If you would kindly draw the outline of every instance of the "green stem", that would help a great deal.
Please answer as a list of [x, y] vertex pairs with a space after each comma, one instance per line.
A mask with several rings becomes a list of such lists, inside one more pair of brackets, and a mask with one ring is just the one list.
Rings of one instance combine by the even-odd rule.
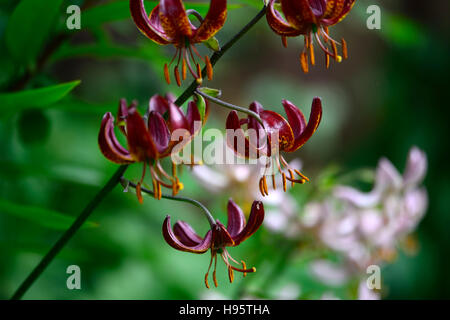
[[[203, 210], [203, 212], [209, 223], [212, 228], [216, 223], [214, 218], [208, 209], [200, 202], [194, 199], [183, 197], [173, 196], [162, 194], [161, 196], [162, 198], [171, 200], [175, 201], [186, 202], [192, 204], [197, 207]], [[124, 178], [121, 178], [121, 182], [126, 186], [130, 186], [134, 188], [138, 187], [137, 186], [136, 184]], [[154, 196], [154, 192], [148, 189], [144, 188], [141, 187], [141, 191]]]
[[211, 96], [203, 92], [197, 88], [194, 92], [200, 95], [206, 99], [224, 107], [229, 109], [238, 111], [249, 115], [256, 119], [264, 128], [264, 124], [262, 120], [259, 115], [255, 112], [246, 108], [238, 106], [232, 104], [219, 99]]
[[120, 179], [128, 167], [127, 165], [121, 165], [100, 191], [93, 198], [70, 227], [59, 239], [48, 252], [19, 287], [13, 295], [11, 299], [14, 300], [20, 299], [30, 287], [37, 279], [62, 249], [89, 217], [93, 211], [100, 203], [120, 181]]

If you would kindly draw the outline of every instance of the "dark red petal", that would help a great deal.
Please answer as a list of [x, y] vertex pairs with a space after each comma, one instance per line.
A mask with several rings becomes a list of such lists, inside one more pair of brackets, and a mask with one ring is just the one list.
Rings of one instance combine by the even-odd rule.
[[169, 105], [167, 99], [157, 94], [154, 94], [149, 101], [149, 110], [150, 112], [153, 111], [157, 112], [162, 115], [164, 115], [169, 109]]
[[127, 137], [129, 150], [135, 160], [139, 162], [144, 161], [151, 159], [155, 159], [157, 154], [157, 150], [155, 145], [151, 138], [144, 121], [140, 114], [135, 108], [128, 109], [128, 115], [126, 123], [127, 131]]
[[341, 21], [350, 11], [355, 3], [355, 0], [327, 0], [327, 6], [326, 11], [322, 18], [321, 22], [323, 25], [330, 26], [335, 24]]
[[200, 113], [197, 106], [197, 103], [191, 100], [188, 104], [187, 112], [186, 116], [190, 130], [191, 135], [195, 135], [202, 128], [201, 117]]
[[198, 254], [206, 252], [211, 246], [212, 240], [212, 231], [210, 230], [206, 233], [205, 237], [201, 240], [201, 242], [196, 245], [190, 246], [185, 244], [178, 239], [172, 230], [170, 220], [170, 216], [166, 216], [162, 228], [164, 238], [169, 245], [175, 249], [182, 251], [194, 253], [198, 253]]
[[249, 149], [250, 147], [249, 142], [244, 133], [241, 127], [241, 124], [236, 111], [231, 111], [227, 118], [226, 123], [226, 139], [228, 147], [235, 151], [236, 154], [247, 159], [250, 155]]
[[263, 222], [264, 220], [264, 207], [262, 201], [254, 201], [251, 210], [248, 221], [243, 230], [237, 235], [233, 238], [236, 246], [240, 243], [245, 240], [256, 232]]
[[283, 99], [282, 104], [285, 110], [287, 116], [288, 122], [292, 129], [294, 135], [294, 139], [297, 139], [306, 127], [306, 122], [305, 118], [303, 114], [294, 104], [287, 100]]
[[190, 247], [195, 246], [201, 243], [202, 242], [202, 238], [196, 234], [196, 233], [191, 226], [187, 223], [183, 221], [178, 221], [173, 225], [173, 230], [175, 235], [180, 241], [182, 243], [185, 245]]
[[286, 21], [281, 15], [274, 7], [275, 1], [277, 0], [270, 0], [268, 8], [266, 15], [267, 21], [272, 30], [276, 33], [282, 36], [297, 36], [301, 34], [302, 30], [295, 28]]
[[314, 14], [312, 8], [310, 7], [309, 0], [280, 0], [282, 9], [288, 23], [298, 30], [302, 31], [303, 34], [307, 33], [311, 28], [313, 23], [317, 24], [318, 20]]
[[223, 224], [218, 220], [216, 220], [216, 224], [213, 228], [212, 242], [215, 248], [222, 248], [228, 246], [232, 246], [236, 245], [232, 237]]
[[227, 229], [232, 238], [233, 237], [234, 237], [242, 231], [245, 225], [245, 217], [240, 207], [231, 199], [229, 199], [227, 209], [228, 216], [228, 220]]
[[189, 131], [189, 126], [188, 121], [185, 116], [181, 108], [177, 106], [173, 103], [169, 103], [169, 118], [168, 122], [170, 131], [172, 132], [178, 129], [184, 129]]
[[114, 119], [111, 113], [109, 112], [104, 115], [102, 121], [101, 126], [98, 137], [98, 143], [101, 151], [106, 158], [111, 161], [115, 163], [122, 164], [126, 164], [134, 162], [134, 160], [130, 154], [126, 149], [121, 146], [115, 135], [114, 130]]
[[312, 104], [311, 111], [308, 123], [306, 127], [303, 131], [300, 136], [296, 138], [294, 143], [291, 148], [284, 150], [290, 152], [295, 151], [305, 144], [307, 140], [311, 137], [318, 127], [320, 123], [322, 116], [322, 105], [320, 97], [314, 97]]
[[[271, 142], [276, 136], [278, 133], [279, 150], [285, 150], [291, 148], [294, 142], [294, 135], [292, 129], [286, 119], [279, 114], [273, 111], [269, 110], [263, 110], [260, 115], [264, 123], [264, 126]], [[270, 143], [276, 143], [275, 142]]]
[[170, 139], [170, 133], [165, 121], [160, 113], [154, 111], [150, 111], [148, 118], [148, 130], [153, 141], [159, 154], [162, 154], [168, 147]]
[[144, 0], [130, 0], [130, 9], [132, 17], [136, 25], [140, 31], [150, 39], [159, 44], [166, 44], [170, 43], [170, 40], [166, 34], [165, 34], [160, 25], [158, 13], [159, 13], [159, 4], [154, 8], [149, 18], [147, 15], [144, 5]]
[[193, 43], [201, 42], [209, 39], [215, 35], [223, 26], [226, 20], [227, 14], [227, 0], [211, 0], [209, 10], [203, 21], [197, 30], [192, 40]]
[[167, 35], [177, 41], [184, 41], [184, 37], [190, 38], [193, 32], [182, 1], [180, 0], [160, 0], [159, 17], [160, 17], [161, 25]]

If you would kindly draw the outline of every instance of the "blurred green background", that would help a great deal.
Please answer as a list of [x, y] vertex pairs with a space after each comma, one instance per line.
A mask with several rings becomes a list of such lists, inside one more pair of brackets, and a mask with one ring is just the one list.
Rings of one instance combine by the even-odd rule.
[[[424, 1], [386, 0], [374, 2], [358, 1], [346, 20], [329, 30], [335, 38], [345, 37], [349, 47], [349, 59], [326, 70], [321, 61], [306, 75], [301, 72], [298, 56], [303, 44], [300, 38], [290, 39], [287, 50], [263, 18], [215, 67], [214, 79], [207, 86], [222, 89], [224, 100], [246, 107], [255, 99], [273, 110], [281, 111], [281, 98], [289, 99], [307, 113], [313, 96], [321, 96], [324, 104], [324, 118], [318, 132], [305, 147], [294, 155], [302, 159], [310, 179], [315, 180], [326, 169], [333, 165], [348, 170], [376, 166], [378, 159], [385, 155], [402, 171], [409, 147], [416, 144], [428, 155], [429, 169], [425, 182], [429, 197], [429, 209], [417, 232], [419, 250], [415, 256], [401, 255], [383, 270], [383, 299], [450, 298], [450, 233], [447, 229], [450, 224], [450, 172], [448, 164], [449, 111], [444, 92], [448, 91], [450, 22], [447, 18], [450, 5], [448, 1], [435, 1], [431, 4]], [[97, 136], [102, 116], [107, 111], [115, 112], [119, 98], [138, 99], [143, 110], [152, 94], [171, 92], [178, 94], [190, 83], [185, 81], [182, 88], [164, 84], [162, 66], [173, 54], [173, 47], [160, 47], [140, 34], [129, 17], [128, 1], [91, 1], [94, 6], [81, 14], [82, 31], [68, 31], [65, 27], [66, 9], [69, 4], [83, 5], [83, 1], [55, 0], [57, 10], [39, 9], [13, 14], [17, 4], [28, 1], [2, 0], [0, 4], [0, 89], [3, 94], [21, 89], [50, 87], [46, 102], [30, 96], [0, 97], [0, 251], [0, 298], [7, 299], [89, 201], [117, 168], [102, 156], [97, 145]], [[118, 186], [95, 211], [87, 225], [81, 229], [24, 297], [30, 299], [193, 299], [209, 297], [240, 298], [247, 296], [277, 298], [285, 286], [296, 282], [302, 289], [301, 298], [319, 298], [328, 288], [312, 280], [303, 264], [311, 252], [307, 251], [289, 254], [292, 243], [263, 229], [239, 247], [231, 249], [231, 254], [257, 267], [258, 273], [249, 275], [243, 282], [239, 275], [231, 286], [228, 282], [223, 262], [218, 265], [219, 289], [204, 289], [203, 277], [209, 262], [210, 254], [196, 255], [175, 251], [166, 244], [161, 234], [161, 225], [166, 214], [190, 222], [202, 235], [208, 226], [198, 210], [188, 204], [159, 201], [146, 197], [142, 206], [132, 193], [123, 193]], [[217, 37], [222, 44], [251, 19], [262, 5], [260, 0], [232, 1], [226, 25]], [[203, 203], [225, 222], [227, 194], [213, 196], [184, 169], [182, 179], [185, 186], [182, 195], [191, 196]], [[82, 272], [82, 290], [66, 289], [66, 267], [79, 264]], [[381, 30], [370, 30], [366, 27], [367, 7], [372, 4], [381, 6]], [[207, 127], [223, 128], [227, 111], [212, 105]], [[351, 286], [335, 290], [337, 297], [355, 298]], [[125, 175], [132, 180], [140, 176], [140, 166], [133, 166]], [[296, 186], [293, 192], [300, 199], [312, 185]], [[203, 13], [208, 9], [208, 2], [189, 3]], [[50, 54], [42, 59], [42, 53], [53, 45]], [[46, 30], [41, 39], [38, 33]]]

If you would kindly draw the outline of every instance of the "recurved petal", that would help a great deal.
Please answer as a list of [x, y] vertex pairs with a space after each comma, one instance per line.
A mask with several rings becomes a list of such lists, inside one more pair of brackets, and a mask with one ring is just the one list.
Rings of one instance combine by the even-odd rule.
[[288, 122], [292, 129], [294, 136], [295, 139], [299, 138], [299, 137], [306, 127], [306, 121], [304, 116], [300, 109], [298, 109], [292, 102], [283, 99], [282, 104], [285, 110], [288, 120]]
[[128, 110], [128, 115], [126, 123], [127, 133], [127, 138], [129, 150], [134, 159], [139, 162], [144, 161], [151, 159], [155, 159], [157, 154], [157, 150], [155, 145], [148, 131], [145, 123], [143, 119], [135, 107]]
[[298, 30], [300, 30], [302, 34], [306, 33], [310, 30], [313, 23], [317, 24], [318, 20], [313, 11], [313, 7], [310, 6], [309, 0], [280, 0], [281, 4], [282, 10], [289, 24]]
[[345, 18], [352, 8], [356, 0], [328, 0], [325, 13], [323, 16], [321, 22], [323, 25], [330, 26], [335, 24], [339, 22]]
[[175, 130], [180, 129], [184, 129], [189, 131], [189, 126], [188, 121], [181, 108], [177, 106], [173, 103], [169, 103], [169, 117], [168, 122], [170, 131], [172, 132]]
[[240, 243], [248, 238], [256, 232], [263, 222], [265, 216], [263, 203], [260, 201], [254, 201], [252, 205], [251, 210], [248, 221], [243, 230], [237, 235], [233, 239], [236, 245], [240, 244]]
[[165, 32], [170, 38], [175, 39], [179, 41], [186, 37], [190, 38], [193, 32], [182, 1], [180, 0], [160, 0], [159, 9], [159, 14], [161, 25]]
[[227, 211], [228, 217], [227, 230], [232, 238], [233, 237], [234, 237], [242, 231], [245, 225], [245, 217], [240, 207], [230, 198], [228, 202]]
[[149, 101], [149, 112], [153, 111], [157, 112], [162, 115], [164, 115], [169, 109], [169, 107], [168, 100], [160, 95], [156, 94], [154, 95], [153, 95]]
[[192, 41], [194, 43], [205, 41], [209, 39], [215, 35], [223, 26], [226, 20], [227, 14], [227, 0], [211, 0], [209, 10], [203, 21], [199, 27], [196, 31]]
[[180, 241], [182, 243], [185, 245], [190, 247], [195, 246], [201, 243], [202, 242], [202, 238], [196, 234], [196, 233], [191, 226], [187, 223], [183, 221], [178, 221], [174, 224], [173, 229], [173, 231], [175, 235]]
[[164, 238], [169, 245], [175, 249], [182, 251], [200, 254], [205, 252], [211, 247], [212, 239], [212, 231], [210, 230], [206, 233], [205, 237], [202, 239], [200, 243], [193, 245], [187, 245], [180, 241], [174, 233], [171, 227], [170, 216], [166, 216], [162, 228]]
[[156, 6], [152, 11], [149, 18], [146, 12], [144, 5], [144, 0], [130, 0], [130, 9], [132, 17], [136, 25], [141, 32], [150, 39], [159, 44], [165, 45], [171, 42], [171, 40], [163, 30], [159, 20], [159, 5]]
[[292, 129], [286, 119], [279, 114], [273, 111], [269, 110], [265, 110], [260, 113], [261, 119], [262, 119], [272, 147], [278, 141], [273, 141], [278, 135], [279, 149], [282, 150], [289, 150], [293, 146], [294, 142], [294, 135]]
[[120, 164], [126, 164], [134, 162], [133, 158], [127, 150], [121, 146], [115, 135], [114, 130], [114, 119], [111, 113], [109, 112], [104, 115], [102, 121], [101, 126], [98, 137], [98, 143], [101, 151], [106, 158], [113, 162]]
[[228, 116], [226, 122], [226, 139], [228, 147], [232, 149], [239, 156], [246, 158], [258, 158], [258, 150], [254, 146], [249, 143], [249, 141], [241, 127], [241, 122], [238, 116], [236, 111], [232, 110]]
[[274, 8], [276, 0], [270, 0], [266, 14], [266, 18], [269, 25], [273, 31], [279, 35], [284, 36], [291, 36], [291, 37], [300, 35], [302, 32], [302, 30], [295, 28], [284, 19], [279, 12]]
[[298, 149], [305, 144], [308, 139], [312, 136], [318, 127], [320, 123], [322, 116], [322, 105], [320, 97], [314, 97], [312, 104], [311, 111], [307, 126], [298, 137], [296, 137], [295, 141], [291, 148], [285, 150], [288, 152], [292, 152]]
[[153, 141], [159, 154], [162, 154], [168, 147], [170, 139], [170, 133], [165, 121], [160, 113], [154, 111], [150, 111], [148, 119], [148, 130]]

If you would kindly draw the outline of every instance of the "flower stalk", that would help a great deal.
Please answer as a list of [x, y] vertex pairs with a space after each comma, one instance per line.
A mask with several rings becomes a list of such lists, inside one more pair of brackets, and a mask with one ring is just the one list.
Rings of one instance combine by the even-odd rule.
[[246, 108], [238, 106], [232, 104], [219, 99], [211, 96], [202, 91], [197, 88], [195, 91], [196, 94], [200, 95], [206, 99], [219, 105], [226, 108], [240, 112], [244, 113], [253, 117], [254, 118], [264, 127], [264, 124], [258, 113]]
[[[207, 208], [200, 202], [194, 199], [188, 198], [187, 197], [173, 196], [165, 194], [161, 194], [161, 198], [176, 201], [189, 203], [201, 209], [202, 209], [203, 212], [209, 223], [211, 227], [213, 227], [215, 223], [215, 219]], [[132, 187], [136, 189], [138, 185], [122, 177], [119, 181], [126, 187]], [[154, 192], [150, 190], [143, 187], [140, 187], [141, 192], [147, 193], [148, 194], [154, 196]]]

